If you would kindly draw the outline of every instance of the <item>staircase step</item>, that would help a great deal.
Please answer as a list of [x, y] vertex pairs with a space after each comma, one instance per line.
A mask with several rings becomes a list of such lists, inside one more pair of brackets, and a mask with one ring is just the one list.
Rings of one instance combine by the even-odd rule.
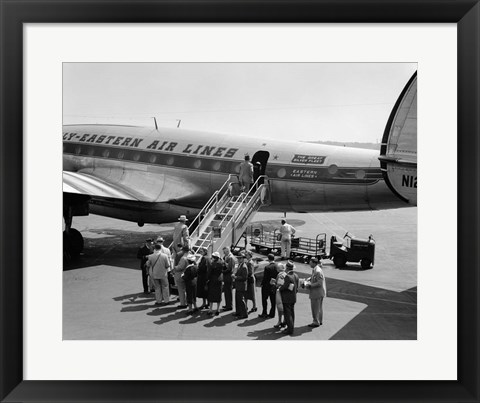
[[229, 220], [233, 217], [233, 214], [224, 213], [220, 213], [215, 216], [215, 220], [220, 220], [220, 221], [224, 219], [228, 221]]
[[206, 241], [202, 240], [198, 239], [200, 240], [197, 240], [194, 246], [197, 247], [202, 247], [200, 246], [207, 247], [210, 245], [211, 241], [209, 240]]

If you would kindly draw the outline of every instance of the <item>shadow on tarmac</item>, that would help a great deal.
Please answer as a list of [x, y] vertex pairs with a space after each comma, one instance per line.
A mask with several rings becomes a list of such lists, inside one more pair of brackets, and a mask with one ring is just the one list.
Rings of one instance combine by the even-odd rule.
[[150, 304], [148, 305], [141, 305], [131, 306], [125, 307], [121, 309], [121, 312], [138, 312], [150, 309], [153, 306]]
[[178, 323], [183, 324], [192, 324], [197, 323], [203, 321], [210, 320], [212, 317], [206, 314], [206, 311], [202, 311], [204, 312], [198, 312], [195, 314], [191, 316], [189, 316], [187, 320], [181, 321]]
[[[177, 307], [172, 305], [172, 306], [161, 307], [161, 308], [153, 306], [155, 309], [154, 308], [151, 312], [147, 313], [147, 315], [152, 316], [158, 316], [163, 315], [169, 313], [176, 312], [181, 313], [186, 311], [177, 309]], [[152, 305], [149, 305], [149, 307], [152, 307]]]
[[140, 270], [140, 263], [136, 256], [138, 250], [144, 243], [147, 238], [155, 238], [161, 235], [165, 240], [165, 245], [169, 245], [172, 240], [172, 231], [142, 232], [134, 232], [115, 229], [106, 229], [102, 230], [90, 230], [90, 232], [107, 235], [103, 238], [84, 238], [84, 252], [78, 257], [63, 262], [63, 270], [66, 271], [100, 265], [114, 266], [136, 270]]
[[236, 318], [231, 314], [215, 317], [215, 319], [208, 323], [204, 324], [204, 327], [208, 328], [225, 326], [226, 325], [236, 321]]
[[246, 320], [238, 325], [240, 327], [244, 327], [253, 326], [263, 322], [267, 320], [265, 318], [261, 318], [257, 316], [256, 317], [249, 319]]
[[168, 316], [160, 318], [160, 320], [152, 322], [157, 325], [162, 325], [169, 322], [173, 321], [178, 320], [185, 317], [185, 311], [183, 310], [176, 310], [175, 308], [176, 312]]
[[[328, 298], [350, 301], [362, 304], [366, 307], [336, 333], [332, 335], [329, 339], [339, 340], [415, 340], [417, 336], [417, 286], [402, 292], [392, 291], [377, 287], [364, 285], [343, 280], [328, 278], [327, 283]], [[202, 326], [207, 328], [222, 327], [238, 321], [237, 327], [243, 328], [261, 325], [264, 321], [266, 326], [270, 324], [266, 319], [257, 316], [239, 321], [230, 313], [217, 316], [209, 316], [204, 312], [198, 313], [192, 316], [186, 317], [186, 310], [178, 310], [176, 305], [155, 308], [153, 296], [149, 296], [142, 293], [135, 293], [112, 298], [123, 305], [120, 312], [137, 312], [153, 309], [145, 314], [155, 317], [168, 315], [153, 323], [158, 325], [177, 320], [183, 325], [192, 324], [203, 321], [209, 321]], [[248, 337], [254, 338], [258, 340], [274, 340], [286, 336], [275, 329], [271, 326], [266, 329], [256, 330], [248, 333]], [[307, 326], [295, 328], [295, 333], [290, 337], [296, 337], [313, 330]], [[327, 322], [330, 315], [336, 314], [327, 310], [323, 313]], [[307, 290], [300, 288], [299, 293], [307, 294]], [[308, 276], [303, 273], [298, 273], [301, 279]]]

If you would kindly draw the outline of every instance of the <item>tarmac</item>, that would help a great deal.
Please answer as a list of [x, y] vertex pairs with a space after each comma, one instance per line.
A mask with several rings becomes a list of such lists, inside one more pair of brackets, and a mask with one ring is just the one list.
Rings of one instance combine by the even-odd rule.
[[[308, 294], [300, 288], [295, 309], [295, 334], [286, 336], [273, 327], [277, 319], [263, 319], [258, 316], [261, 310], [261, 292], [257, 284], [256, 293], [258, 311], [249, 315], [248, 319], [236, 320], [228, 311], [212, 318], [205, 313], [187, 316], [184, 310], [177, 309], [176, 296], [172, 296], [169, 306], [156, 307], [153, 294], [143, 295], [139, 260], [135, 255], [146, 238], [162, 235], [169, 245], [173, 224], [138, 226], [134, 223], [98, 216], [74, 217], [73, 227], [81, 231], [85, 240], [84, 252], [79, 258], [64, 263], [63, 282], [63, 340], [330, 340], [417, 340], [417, 207], [391, 210], [356, 212], [316, 213], [287, 213], [286, 220], [297, 229], [296, 236], [314, 237], [319, 233], [327, 233], [327, 245], [331, 234], [341, 238], [347, 231], [365, 239], [372, 234], [376, 242], [375, 266], [365, 271], [357, 263], [349, 263], [344, 269], [337, 269], [329, 259], [322, 260], [327, 284], [327, 297], [324, 301], [324, 325], [313, 329], [307, 326], [312, 320]], [[270, 227], [279, 226], [284, 214], [258, 212], [253, 221]], [[308, 265], [296, 261], [296, 271], [302, 279], [308, 277], [311, 270]]]

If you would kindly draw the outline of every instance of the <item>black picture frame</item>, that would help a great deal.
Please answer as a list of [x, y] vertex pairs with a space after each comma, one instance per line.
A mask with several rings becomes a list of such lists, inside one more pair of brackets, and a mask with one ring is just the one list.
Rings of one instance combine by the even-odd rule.
[[[57, 1], [47, 0], [0, 0], [1, 24], [1, 63], [0, 212], [1, 236], [0, 246], [1, 272], [0, 397], [2, 402], [39, 401], [178, 401], [186, 402], [245, 401], [415, 401], [478, 402], [480, 389], [479, 358], [479, 267], [478, 226], [479, 198], [479, 135], [480, 9], [479, 0], [335, 0], [261, 1], [238, 0], [140, 0]], [[23, 23], [85, 23], [220, 22], [227, 23], [250, 22], [256, 23], [369, 22], [456, 23], [458, 32], [458, 214], [458, 311], [458, 381], [317, 381], [273, 382], [247, 381], [185, 381], [150, 382], [145, 381], [23, 381], [23, 374], [23, 213]], [[445, 304], [450, 296], [445, 291]], [[445, 326], [452, 326], [446, 318]], [[453, 183], [448, 189], [454, 192]]]

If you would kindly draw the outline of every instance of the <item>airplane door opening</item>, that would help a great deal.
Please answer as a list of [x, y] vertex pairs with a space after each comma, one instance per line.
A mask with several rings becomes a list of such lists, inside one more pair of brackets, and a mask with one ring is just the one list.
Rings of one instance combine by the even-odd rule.
[[257, 151], [253, 156], [251, 161], [254, 167], [254, 183], [258, 178], [259, 176], [264, 175], [265, 175], [267, 163], [269, 158], [270, 153], [266, 151]]
[[[252, 163], [254, 167], [254, 175], [253, 179], [255, 183], [260, 176], [265, 175], [268, 159], [270, 154], [266, 151], [257, 151], [252, 158]], [[261, 199], [262, 205], [267, 205], [271, 204], [271, 197], [270, 184], [268, 180], [267, 181], [268, 188], [263, 188], [261, 195]], [[258, 183], [259, 186], [265, 183], [263, 176]]]

